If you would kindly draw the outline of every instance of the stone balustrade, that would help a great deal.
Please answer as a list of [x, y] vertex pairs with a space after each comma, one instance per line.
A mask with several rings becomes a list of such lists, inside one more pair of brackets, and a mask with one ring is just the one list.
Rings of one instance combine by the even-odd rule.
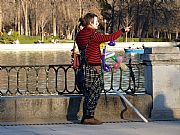
[[153, 101], [153, 105], [151, 114], [151, 118], [154, 119], [179, 119], [180, 117], [180, 65], [180, 48], [178, 47], [156, 47], [152, 48], [145, 48], [145, 52], [141, 57], [142, 60], [145, 65], [145, 73], [144, 71], [145, 79], [145, 88], [148, 94], [152, 95]]
[[[126, 95], [126, 96], [129, 101], [147, 118], [151, 117], [153, 119], [180, 119], [180, 54], [180, 47], [154, 47], [152, 48], [145, 48], [145, 53], [141, 57], [145, 66], [145, 70], [144, 74], [145, 78], [145, 88], [148, 94], [142, 95], [134, 95], [136, 96]], [[0, 121], [3, 122], [35, 123], [43, 123], [67, 121], [75, 120], [79, 119], [82, 115], [82, 96], [45, 96], [23, 97], [18, 96], [16, 97], [0, 97]], [[116, 95], [108, 95], [106, 103], [106, 101], [103, 94], [97, 108], [97, 117], [104, 121], [117, 121], [121, 119], [135, 119], [139, 118], [135, 112], [130, 108], [124, 104], [122, 100]], [[60, 54], [58, 53], [57, 57], [49, 58], [49, 61], [54, 63], [58, 62], [51, 59], [59, 58]], [[36, 62], [34, 58], [37, 54], [33, 54], [33, 60], [29, 62], [33, 63]], [[45, 62], [39, 60], [42, 58], [38, 56], [38, 62], [45, 64]], [[8, 59], [1, 59], [0, 62], [3, 63]], [[28, 55], [19, 56], [17, 52], [17, 56], [23, 58]], [[7, 56], [14, 56], [10, 52]], [[18, 64], [23, 61], [17, 61]], [[44, 57], [46, 53], [41, 55]], [[26, 59], [23, 60], [29, 63]], [[4, 51], [1, 55], [4, 55]]]

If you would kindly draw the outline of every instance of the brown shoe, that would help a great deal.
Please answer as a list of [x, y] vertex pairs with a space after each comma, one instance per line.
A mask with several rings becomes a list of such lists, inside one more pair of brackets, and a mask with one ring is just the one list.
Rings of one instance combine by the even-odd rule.
[[97, 118], [92, 117], [94, 118], [84, 119], [82, 119], [81, 124], [94, 125], [99, 125], [104, 123], [102, 122], [101, 121], [96, 119]]

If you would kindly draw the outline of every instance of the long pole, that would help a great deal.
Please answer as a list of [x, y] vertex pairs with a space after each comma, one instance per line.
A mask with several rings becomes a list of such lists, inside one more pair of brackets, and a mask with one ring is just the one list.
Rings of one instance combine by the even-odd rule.
[[116, 90], [113, 91], [115, 92], [128, 104], [138, 115], [143, 121], [147, 123], [149, 121], [135, 108], [125, 97], [125, 96], [118, 91]]

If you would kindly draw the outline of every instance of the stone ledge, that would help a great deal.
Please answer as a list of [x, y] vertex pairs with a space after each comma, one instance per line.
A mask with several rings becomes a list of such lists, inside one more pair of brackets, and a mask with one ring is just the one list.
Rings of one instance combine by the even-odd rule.
[[[29, 123], [38, 123], [49, 122], [47, 123], [56, 122], [62, 122], [75, 121], [79, 120], [82, 116], [82, 103], [83, 97], [81, 96], [44, 96], [40, 97], [40, 96], [36, 97], [32, 96], [34, 97], [10, 97], [12, 98], [6, 97], [1, 97], [0, 100], [0, 122], [6, 122]], [[112, 121], [127, 120], [140, 119], [138, 116], [125, 102], [124, 106], [121, 98], [115, 95], [108, 95], [107, 98], [107, 103], [104, 96], [105, 95], [102, 95], [98, 104], [96, 112], [96, 116], [97, 118], [102, 120], [103, 121]], [[141, 113], [144, 117], [149, 118], [151, 110], [152, 104], [152, 97], [149, 95], [138, 95], [134, 96], [126, 95], [125, 96]]]
[[143, 63], [146, 63], [146, 65], [163, 65], [167, 64], [172, 65], [179, 65], [180, 63], [180, 51], [178, 47], [163, 47], [165, 48], [160, 47], [156, 47], [154, 48], [145, 48], [145, 53], [141, 55], [141, 60], [143, 60]]
[[180, 51], [179, 47], [155, 47], [151, 48], [145, 47], [144, 52], [146, 54], [169, 54], [180, 53]]
[[178, 54], [145, 54], [142, 56], [141, 57], [143, 61], [174, 61], [175, 62], [180, 60], [180, 53], [176, 53]]

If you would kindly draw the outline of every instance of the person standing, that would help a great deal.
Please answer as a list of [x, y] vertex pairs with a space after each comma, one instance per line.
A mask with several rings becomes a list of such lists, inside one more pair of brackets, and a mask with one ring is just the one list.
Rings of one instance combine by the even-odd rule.
[[[122, 35], [124, 33], [129, 31], [130, 27], [123, 28], [118, 31], [113, 33], [109, 35], [105, 35], [101, 33], [97, 32], [94, 31], [98, 29], [99, 22], [98, 21], [98, 17], [96, 14], [92, 13], [88, 13], [82, 18], [83, 29], [79, 31], [77, 35], [76, 36], [76, 42], [80, 51], [83, 52], [84, 50], [84, 53], [81, 53], [81, 57], [84, 57], [86, 61], [83, 67], [83, 68], [85, 75], [84, 99], [83, 106], [83, 115], [81, 120], [81, 124], [85, 124], [96, 125], [102, 124], [103, 122], [95, 118], [95, 110], [103, 88], [103, 79], [101, 75], [101, 69], [102, 71], [101, 62], [101, 57], [100, 44], [104, 42], [112, 41], [116, 39]], [[82, 56], [82, 54], [86, 55]]]

